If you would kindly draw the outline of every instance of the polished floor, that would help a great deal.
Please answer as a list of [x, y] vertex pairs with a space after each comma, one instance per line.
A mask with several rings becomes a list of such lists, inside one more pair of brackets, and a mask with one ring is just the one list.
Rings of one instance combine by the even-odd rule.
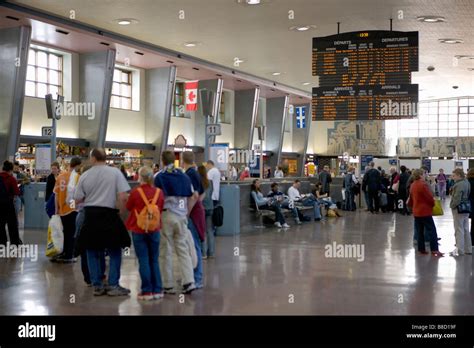
[[[240, 236], [217, 238], [217, 259], [204, 261], [205, 288], [185, 297], [183, 304], [177, 295], [153, 302], [138, 302], [136, 296], [140, 283], [137, 262], [133, 256], [124, 258], [121, 283], [132, 290], [131, 296], [126, 298], [92, 297], [92, 290], [83, 283], [79, 264], [61, 265], [50, 263], [44, 255], [46, 231], [24, 230], [24, 243], [39, 243], [40, 256], [36, 262], [28, 260], [0, 259], [0, 315], [241, 315], [245, 314], [296, 315], [474, 315], [474, 281], [472, 256], [435, 258], [416, 255], [413, 246], [413, 218], [394, 214], [372, 215], [364, 211], [346, 212], [343, 217], [318, 223], [310, 222], [285, 230], [248, 226]], [[440, 250], [447, 253], [454, 248], [454, 235], [450, 210], [445, 208], [446, 215], [435, 218], [441, 242]], [[354, 258], [327, 258], [325, 245], [340, 244], [364, 245], [364, 259], [361, 263]]]

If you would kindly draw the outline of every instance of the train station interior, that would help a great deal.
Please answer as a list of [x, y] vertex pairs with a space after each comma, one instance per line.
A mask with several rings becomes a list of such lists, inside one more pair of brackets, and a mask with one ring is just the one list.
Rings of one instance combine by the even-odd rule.
[[[474, 195], [474, 1], [468, 0], [70, 0], [0, 0], [0, 177], [0, 315], [474, 315], [473, 231]], [[93, 226], [103, 210], [126, 229], [127, 246], [94, 247], [90, 243], [103, 231]], [[150, 209], [142, 214], [135, 204], [146, 210], [150, 204], [157, 204], [161, 227], [149, 233]], [[143, 185], [163, 197], [145, 204], [140, 199]], [[110, 220], [96, 222], [116, 238]], [[115, 205], [105, 208], [99, 203], [111, 195]], [[101, 249], [105, 270], [94, 261]], [[176, 202], [184, 196], [187, 207]], [[85, 223], [75, 218], [85, 213]], [[98, 171], [101, 164], [111, 171]], [[181, 227], [171, 221], [185, 221]]]

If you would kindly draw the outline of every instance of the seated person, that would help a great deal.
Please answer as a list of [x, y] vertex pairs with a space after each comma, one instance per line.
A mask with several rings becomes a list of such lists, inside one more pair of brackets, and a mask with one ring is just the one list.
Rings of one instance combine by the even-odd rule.
[[271, 190], [268, 194], [267, 197], [272, 198], [274, 198], [280, 203], [281, 207], [287, 209], [291, 210], [296, 223], [296, 224], [300, 225], [301, 223], [299, 216], [299, 214], [301, 214], [298, 209], [294, 206], [288, 198], [288, 196], [284, 195], [283, 192], [282, 192], [278, 190], [279, 188], [277, 183], [272, 183], [271, 186]]
[[293, 184], [288, 190], [288, 195], [291, 201], [301, 204], [304, 206], [312, 206], [314, 211], [314, 221], [321, 221], [321, 214], [319, 202], [317, 200], [312, 194], [300, 194], [299, 189], [301, 185], [300, 180], [296, 179]]
[[337, 216], [343, 216], [338, 212], [336, 203], [329, 197], [327, 193], [321, 194], [322, 187], [321, 183], [316, 183], [314, 193], [316, 197], [318, 202], [322, 205], [325, 206], [328, 211], [328, 216], [329, 214], [329, 210], [333, 210], [334, 212]]
[[252, 183], [251, 188], [251, 196], [255, 205], [260, 209], [271, 210], [275, 212], [276, 223], [274, 223], [276, 227], [281, 228], [281, 227], [286, 228], [290, 227], [286, 222], [284, 217], [281, 211], [281, 206], [278, 201], [279, 200], [264, 197], [260, 190], [260, 183], [259, 179], [255, 179]]

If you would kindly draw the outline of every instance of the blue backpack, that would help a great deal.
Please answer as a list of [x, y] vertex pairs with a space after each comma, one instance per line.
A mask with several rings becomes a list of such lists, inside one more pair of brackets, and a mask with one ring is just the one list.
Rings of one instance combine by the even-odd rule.
[[52, 193], [45, 205], [45, 209], [48, 216], [50, 219], [56, 213], [55, 208], [56, 210], [55, 203], [55, 193]]

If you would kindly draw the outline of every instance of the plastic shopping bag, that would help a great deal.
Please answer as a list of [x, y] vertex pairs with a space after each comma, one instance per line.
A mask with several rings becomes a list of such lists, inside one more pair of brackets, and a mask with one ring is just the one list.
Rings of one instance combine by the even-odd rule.
[[62, 253], [64, 240], [62, 223], [59, 215], [53, 215], [49, 221], [48, 232], [48, 236], [46, 250], [46, 257], [52, 257]]
[[440, 216], [444, 215], [444, 214], [441, 201], [439, 199], [435, 199], [435, 205], [433, 206], [432, 213], [433, 216]]

